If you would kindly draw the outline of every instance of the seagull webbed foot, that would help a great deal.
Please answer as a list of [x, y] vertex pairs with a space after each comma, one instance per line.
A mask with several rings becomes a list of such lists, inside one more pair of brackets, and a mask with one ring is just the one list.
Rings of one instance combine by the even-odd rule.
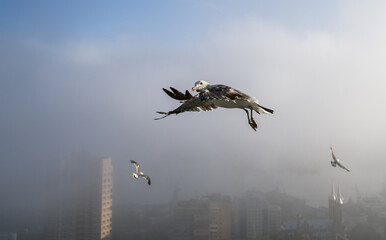
[[252, 109], [251, 112], [251, 117], [250, 119], [249, 113], [247, 109], [244, 108], [242, 109], [246, 112], [249, 125], [256, 131], [257, 127], [257, 123], [255, 121], [252, 116]]
[[257, 124], [254, 119], [251, 119], [251, 121], [249, 123], [252, 128], [256, 131], [257, 127]]

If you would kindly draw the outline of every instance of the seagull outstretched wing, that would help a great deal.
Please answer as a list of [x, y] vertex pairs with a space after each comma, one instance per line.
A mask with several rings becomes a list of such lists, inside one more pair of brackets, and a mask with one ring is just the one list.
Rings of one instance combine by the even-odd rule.
[[343, 169], [349, 172], [351, 171], [348, 169], [340, 163], [339, 159], [337, 159], [331, 146], [330, 148], [331, 154], [335, 164], [342, 168]]
[[345, 167], [338, 161], [337, 164], [338, 166], [347, 171], [350, 172], [350, 170]]
[[149, 176], [147, 175], [142, 175], [142, 177], [146, 179], [148, 183], [148, 185], [151, 185], [151, 180]]
[[177, 108], [171, 111], [167, 112], [156, 112], [165, 116], [159, 118], [155, 118], [155, 120], [157, 120], [162, 119], [172, 114], [178, 114], [180, 113], [189, 111], [198, 112], [202, 110], [205, 111], [210, 111], [217, 108], [217, 106], [213, 103], [209, 101], [202, 101], [199, 96], [199, 95], [192, 96], [189, 92], [190, 91], [186, 90], [185, 94], [181, 93], [181, 92], [171, 87], [170, 88], [173, 92], [163, 88], [164, 92], [174, 99], [179, 100], [183, 103]]
[[139, 173], [140, 173], [140, 166], [136, 161], [132, 160], [130, 160], [131, 163], [135, 165], [136, 169], [136, 172]]
[[332, 147], [330, 147], [330, 152], [331, 150], [332, 157], [334, 161], [334, 162], [338, 162], [338, 161], [333, 151]]

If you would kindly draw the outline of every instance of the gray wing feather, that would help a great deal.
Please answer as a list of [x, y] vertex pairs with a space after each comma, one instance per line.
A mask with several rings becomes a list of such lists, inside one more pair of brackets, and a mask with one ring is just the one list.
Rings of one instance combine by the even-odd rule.
[[212, 109], [216, 109], [217, 107], [214, 103], [202, 101], [199, 97], [199, 95], [192, 96], [187, 90], [184, 94], [173, 88], [171, 88], [172, 92], [166, 89], [163, 89], [165, 93], [166, 93], [172, 98], [177, 100], [181, 100], [183, 103], [177, 108], [171, 111], [167, 112], [158, 112], [156, 113], [163, 114], [166, 116], [154, 119], [157, 120], [162, 119], [172, 114], [178, 114], [184, 112], [190, 111], [197, 112], [202, 110], [205, 111], [211, 111]]
[[345, 167], [339, 162], [337, 162], [338, 166], [342, 168], [343, 169], [344, 169], [349, 172], [351, 171]]
[[206, 101], [215, 99], [216, 100], [223, 100], [232, 101], [243, 98], [248, 99], [252, 98], [251, 97], [244, 93], [240, 91], [225, 85], [212, 85], [209, 87], [204, 91], [200, 92], [199, 96], [202, 101]]
[[193, 98], [193, 97], [189, 92], [187, 89], [185, 92], [185, 94], [184, 94], [176, 89], [172, 87], [169, 88], [173, 91], [166, 90], [168, 89], [163, 88], [163, 91], [172, 98], [178, 100], [187, 100]]
[[142, 177], [144, 177], [147, 181], [149, 186], [150, 184], [151, 186], [151, 180], [149, 176], [147, 175], [142, 175]]
[[330, 147], [330, 152], [331, 150], [332, 157], [335, 162], [339, 162], [338, 161], [333, 151], [332, 147]]

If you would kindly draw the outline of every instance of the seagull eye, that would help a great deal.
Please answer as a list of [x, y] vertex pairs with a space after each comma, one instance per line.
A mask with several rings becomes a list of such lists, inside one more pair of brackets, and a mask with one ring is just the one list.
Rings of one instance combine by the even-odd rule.
[[201, 85], [204, 83], [200, 82], [200, 86]]

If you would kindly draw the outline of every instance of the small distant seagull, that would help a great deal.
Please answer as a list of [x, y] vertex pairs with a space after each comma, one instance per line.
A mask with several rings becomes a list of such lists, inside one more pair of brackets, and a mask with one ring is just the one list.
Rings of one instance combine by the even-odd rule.
[[135, 165], [136, 169], [136, 173], [133, 173], [133, 176], [135, 179], [139, 179], [137, 178], [142, 177], [146, 179], [148, 183], [148, 185], [151, 185], [151, 180], [149, 176], [148, 175], [144, 175], [144, 173], [140, 171], [140, 166], [136, 161], [132, 160], [130, 160], [131, 163]]
[[[164, 88], [162, 90], [172, 98], [180, 101], [183, 103], [177, 108], [168, 112], [157, 112], [157, 113], [166, 115], [155, 119], [156, 120], [162, 119], [172, 114], [178, 114], [187, 111], [193, 111], [198, 112], [201, 110], [206, 111], [210, 111], [219, 107], [228, 108], [239, 108], [244, 110], [247, 115], [249, 125], [256, 131], [257, 127], [257, 124], [254, 119], [252, 114], [255, 110], [258, 114], [263, 113], [269, 113], [273, 114], [275, 111], [264, 107], [259, 104], [257, 99], [231, 87], [223, 85], [212, 85], [205, 81], [201, 80], [195, 83], [195, 85], [192, 89], [192, 91], [197, 91], [198, 95], [192, 96], [187, 89], [184, 94], [174, 88], [170, 87], [171, 91]], [[250, 111], [250, 116], [248, 111], [248, 110]]]
[[337, 165], [343, 169], [344, 169], [349, 172], [351, 171], [345, 167], [340, 163], [339, 159], [337, 159], [333, 151], [332, 147], [330, 147], [331, 152], [333, 160], [332, 162], [331, 160], [331, 164], [333, 167], [337, 167], [335, 166]]

